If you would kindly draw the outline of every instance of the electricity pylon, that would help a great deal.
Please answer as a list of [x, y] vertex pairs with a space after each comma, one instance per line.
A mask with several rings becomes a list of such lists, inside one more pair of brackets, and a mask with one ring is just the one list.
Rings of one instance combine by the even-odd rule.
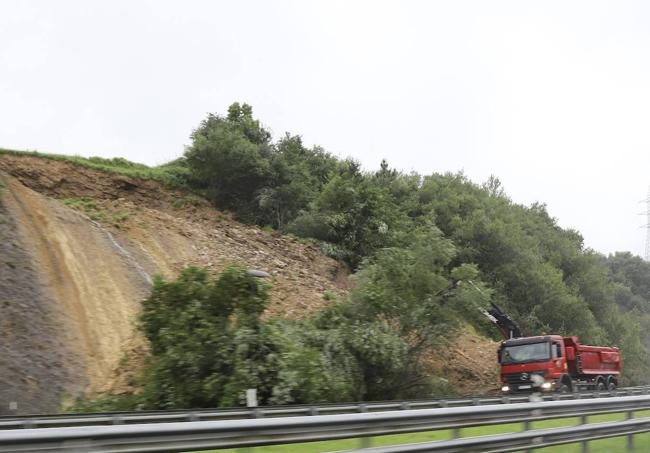
[[646, 203], [646, 211], [639, 215], [645, 215], [647, 223], [643, 226], [646, 230], [645, 254], [644, 257], [646, 261], [650, 261], [650, 188], [649, 186], [648, 194], [646, 199], [641, 201], [642, 202]]

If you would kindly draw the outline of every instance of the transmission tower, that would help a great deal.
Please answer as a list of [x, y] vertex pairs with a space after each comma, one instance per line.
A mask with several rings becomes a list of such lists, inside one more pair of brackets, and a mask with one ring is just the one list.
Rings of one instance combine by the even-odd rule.
[[645, 255], [644, 257], [646, 261], [650, 261], [650, 188], [649, 188], [647, 198], [642, 202], [646, 202], [646, 211], [642, 214], [646, 215], [647, 222], [645, 226], [646, 232]]

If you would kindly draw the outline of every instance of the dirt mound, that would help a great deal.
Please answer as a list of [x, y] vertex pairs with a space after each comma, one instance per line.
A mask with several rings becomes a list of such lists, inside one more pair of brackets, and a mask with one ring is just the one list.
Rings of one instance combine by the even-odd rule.
[[459, 394], [468, 396], [475, 395], [483, 395], [496, 393], [500, 390], [499, 371], [497, 360], [497, 351], [500, 343], [485, 338], [465, 330], [458, 333], [453, 341], [447, 347], [429, 354], [426, 360], [436, 375], [443, 376], [455, 387]]

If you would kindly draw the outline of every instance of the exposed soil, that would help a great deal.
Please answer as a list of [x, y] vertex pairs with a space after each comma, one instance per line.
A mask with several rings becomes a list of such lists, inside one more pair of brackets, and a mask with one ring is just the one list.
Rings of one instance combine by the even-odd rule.
[[499, 369], [497, 361], [497, 352], [499, 343], [466, 331], [461, 331], [453, 342], [447, 347], [429, 354], [426, 361], [432, 368], [436, 375], [443, 376], [454, 386], [460, 395], [484, 395], [498, 392], [500, 387], [499, 374]]
[[4, 171], [17, 179], [24, 185], [42, 194], [61, 200], [87, 197], [95, 201], [102, 216], [96, 222], [113, 234], [117, 241], [125, 247], [149, 274], [160, 273], [170, 278], [187, 265], [201, 265], [218, 272], [229, 264], [237, 263], [265, 270], [273, 275], [272, 312], [295, 316], [301, 316], [327, 303], [322, 294], [327, 290], [338, 296], [345, 295], [351, 286], [345, 266], [325, 256], [315, 247], [303, 244], [274, 232], [269, 232], [234, 221], [230, 215], [216, 210], [204, 201], [178, 190], [165, 190], [155, 181], [145, 181], [56, 161], [26, 156], [0, 155], [0, 171]]
[[[115, 249], [110, 233], [73, 210], [54, 200], [30, 190], [12, 178], [5, 178], [7, 189], [4, 198], [7, 211], [16, 224], [25, 244], [39, 281], [43, 282], [44, 293], [53, 298], [58, 312], [63, 313], [62, 322], [57, 330], [57, 338], [81, 358], [85, 375], [90, 385], [88, 389], [93, 392], [103, 385], [122, 356], [122, 352], [134, 335], [133, 323], [139, 308], [139, 300], [146, 296], [149, 286], [146, 278], [134, 271], [134, 265]], [[8, 290], [3, 297], [23, 291], [23, 282], [17, 281], [9, 282], [3, 277]], [[38, 330], [30, 330], [32, 337], [39, 338]], [[41, 316], [31, 316], [30, 320], [40, 320]], [[11, 304], [16, 302], [10, 297]], [[39, 385], [46, 385], [46, 380]]]
[[14, 212], [19, 209], [16, 201], [6, 188], [0, 187], [4, 194], [0, 199], [0, 415], [18, 413], [54, 412], [59, 409], [61, 400], [67, 396], [83, 391], [87, 384], [84, 363], [63, 333], [67, 332], [65, 316], [62, 308], [56, 301], [47, 284], [37, 270], [33, 258], [35, 251], [15, 218], [8, 214], [10, 209]]

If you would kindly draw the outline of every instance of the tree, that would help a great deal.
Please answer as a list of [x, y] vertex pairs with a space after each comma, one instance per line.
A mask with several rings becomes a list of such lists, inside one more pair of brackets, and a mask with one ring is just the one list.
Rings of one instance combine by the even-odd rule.
[[346, 261], [355, 269], [364, 257], [369, 257], [379, 249], [393, 245], [399, 231], [405, 230], [409, 220], [406, 215], [395, 202], [388, 187], [382, 186], [381, 181], [372, 176], [361, 173], [358, 163], [353, 161], [347, 161], [336, 176], [332, 177], [323, 187], [317, 199], [311, 204], [310, 209], [297, 218], [288, 230], [302, 236], [311, 236], [317, 239], [333, 243], [336, 248], [335, 256]]
[[267, 184], [270, 177], [270, 160], [271, 151], [270, 134], [252, 116], [252, 109], [245, 104], [242, 108], [236, 103], [230, 106], [228, 117], [224, 118], [211, 113], [192, 134], [192, 145], [185, 151], [185, 161], [190, 170], [189, 182], [192, 187], [202, 192], [220, 208], [233, 210], [244, 220], [255, 222], [259, 217], [256, 198], [260, 190]]
[[256, 387], [261, 404], [300, 402], [313, 402], [326, 400], [339, 391], [332, 389], [319, 352], [304, 346], [300, 338], [301, 330], [288, 321], [261, 319], [268, 302], [268, 286], [247, 274], [243, 268], [229, 267], [214, 281], [204, 269], [190, 268], [183, 271], [177, 280], [168, 282], [159, 277], [155, 280], [151, 295], [143, 304], [141, 328], [150, 343], [152, 354], [144, 376], [144, 388], [141, 395], [141, 403], [144, 407], [165, 408], [235, 406], [245, 403], [245, 389]]
[[269, 224], [280, 230], [284, 230], [287, 223], [293, 220], [317, 198], [324, 185], [335, 173], [337, 166], [337, 160], [319, 148], [309, 149], [305, 148], [300, 137], [286, 134], [284, 138], [278, 142], [270, 160], [271, 177], [268, 185], [261, 190], [258, 198], [260, 207], [265, 216], [264, 223]]
[[[349, 368], [353, 364], [351, 375], [356, 377], [356, 396], [363, 400], [406, 398], [433, 394], [432, 384], [436, 381], [424, 359], [427, 351], [445, 344], [446, 339], [452, 336], [459, 320], [469, 312], [469, 319], [481, 316], [479, 310], [488, 301], [474, 288], [483, 286], [478, 277], [478, 271], [468, 264], [451, 270], [449, 266], [455, 254], [454, 246], [435, 226], [427, 224], [412, 232], [406, 247], [384, 248], [363, 262], [355, 278], [356, 284], [349, 301], [329, 307], [318, 316], [317, 327], [325, 330], [323, 350], [336, 350], [336, 355], [327, 362], [334, 368]], [[455, 286], [450, 283], [462, 279], [473, 280], [475, 285]], [[340, 347], [332, 347], [333, 340]]]

